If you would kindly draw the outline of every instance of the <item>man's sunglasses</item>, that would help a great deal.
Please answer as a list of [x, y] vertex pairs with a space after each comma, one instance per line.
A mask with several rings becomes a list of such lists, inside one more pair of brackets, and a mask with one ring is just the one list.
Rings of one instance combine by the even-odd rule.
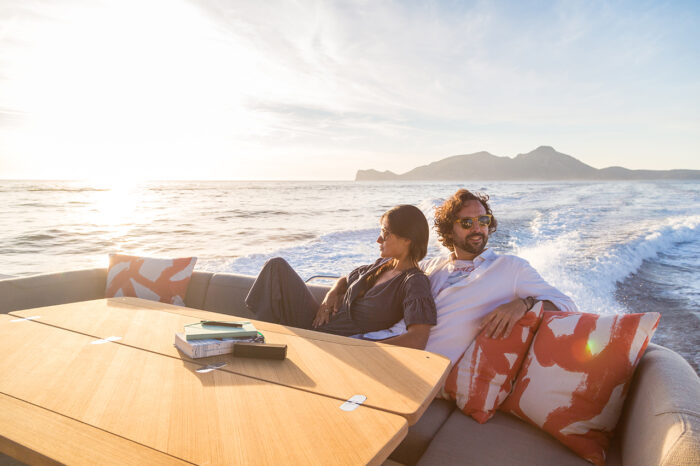
[[492, 215], [487, 214], [476, 217], [466, 217], [455, 220], [455, 223], [459, 223], [460, 226], [465, 229], [469, 229], [473, 226], [475, 221], [478, 221], [479, 225], [483, 227], [484, 226], [489, 226], [492, 221]]

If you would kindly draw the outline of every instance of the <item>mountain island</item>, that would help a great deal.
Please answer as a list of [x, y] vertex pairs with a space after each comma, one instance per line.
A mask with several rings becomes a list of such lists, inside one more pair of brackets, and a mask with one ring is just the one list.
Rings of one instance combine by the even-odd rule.
[[484, 151], [471, 154], [455, 155], [411, 170], [402, 174], [397, 174], [390, 171], [358, 170], [355, 181], [402, 180], [429, 181], [448, 180], [497, 180], [501, 181], [514, 180], [550, 181], [573, 180], [700, 180], [700, 170], [633, 170], [616, 166], [599, 169], [590, 166], [569, 155], [558, 152], [550, 146], [541, 146], [527, 154], [520, 154], [513, 158], [495, 155]]

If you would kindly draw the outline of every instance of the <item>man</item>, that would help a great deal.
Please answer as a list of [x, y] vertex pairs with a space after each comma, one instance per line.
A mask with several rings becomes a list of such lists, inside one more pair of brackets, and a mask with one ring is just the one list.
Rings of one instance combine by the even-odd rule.
[[544, 301], [545, 310], [577, 311], [576, 305], [571, 299], [547, 283], [525, 260], [512, 255], [500, 255], [486, 248], [489, 235], [497, 229], [497, 222], [488, 203], [488, 196], [461, 189], [435, 211], [435, 226], [441, 242], [452, 252], [424, 262], [420, 265], [430, 279], [431, 289], [437, 308], [437, 325], [420, 328], [413, 332], [407, 332], [402, 320], [389, 330], [365, 334], [364, 338], [381, 339], [388, 343], [415, 347], [448, 356], [454, 364], [480, 331], [484, 330], [487, 336], [497, 338], [509, 336], [516, 322], [538, 301]]

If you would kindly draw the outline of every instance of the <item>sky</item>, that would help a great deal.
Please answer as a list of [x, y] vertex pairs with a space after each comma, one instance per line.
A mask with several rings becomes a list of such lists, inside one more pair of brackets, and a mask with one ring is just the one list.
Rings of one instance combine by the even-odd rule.
[[391, 170], [398, 173], [453, 155], [485, 151], [510, 158], [545, 144], [597, 168], [616, 165], [634, 169], [700, 169], [700, 2], [624, 1], [367, 1], [101, 0], [0, 0], [0, 179], [112, 179], [351, 180], [358, 169]]

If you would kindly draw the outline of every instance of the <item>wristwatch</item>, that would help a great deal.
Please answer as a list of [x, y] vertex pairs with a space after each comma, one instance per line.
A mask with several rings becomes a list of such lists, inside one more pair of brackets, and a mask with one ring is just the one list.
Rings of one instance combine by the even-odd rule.
[[526, 311], [528, 311], [532, 309], [535, 304], [537, 300], [533, 297], [531, 296], [529, 296], [523, 299], [523, 300], [526, 305]]

